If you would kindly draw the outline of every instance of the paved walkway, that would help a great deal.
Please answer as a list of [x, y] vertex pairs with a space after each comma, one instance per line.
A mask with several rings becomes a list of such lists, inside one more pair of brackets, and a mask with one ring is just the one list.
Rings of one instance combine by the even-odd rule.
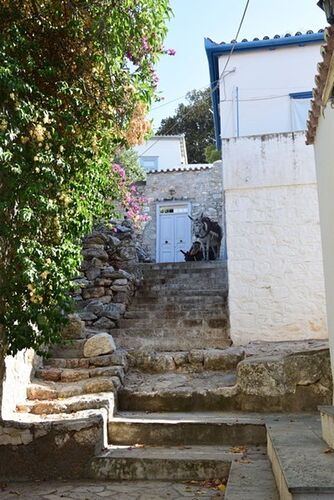
[[195, 484], [185, 483], [144, 481], [122, 482], [71, 482], [57, 482], [2, 483], [0, 483], [0, 500], [28, 499], [59, 500], [96, 500], [106, 498], [121, 500], [181, 500], [185, 499], [190, 500], [194, 499], [213, 500], [222, 500], [225, 494], [212, 486], [213, 485], [205, 486], [199, 482]]

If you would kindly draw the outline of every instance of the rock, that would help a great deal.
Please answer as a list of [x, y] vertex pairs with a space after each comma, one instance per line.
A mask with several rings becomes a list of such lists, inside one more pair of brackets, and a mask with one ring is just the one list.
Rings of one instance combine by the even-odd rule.
[[104, 308], [104, 305], [102, 301], [100, 300], [93, 300], [89, 302], [84, 309], [84, 311], [92, 313], [97, 316], [101, 316], [103, 312]]
[[133, 276], [129, 273], [126, 271], [121, 269], [117, 270], [116, 271], [114, 268], [106, 268], [102, 270], [102, 277], [109, 278], [114, 280], [121, 279], [126, 279], [130, 281], [134, 281], [134, 276]]
[[119, 303], [117, 304], [115, 303], [104, 306], [103, 311], [101, 315], [113, 320], [117, 320], [120, 319], [121, 315], [123, 315], [126, 309], [126, 305]]
[[97, 319], [98, 317], [93, 313], [89, 311], [85, 310], [82, 311], [78, 313], [78, 314], [83, 321], [93, 321]]
[[203, 364], [204, 360], [204, 355], [203, 350], [191, 350], [189, 354], [189, 362], [192, 364]]
[[107, 333], [99, 333], [88, 339], [85, 343], [83, 351], [84, 357], [94, 357], [98, 356], [102, 354], [108, 354], [114, 352], [116, 349], [116, 347], [112, 336]]
[[95, 298], [103, 297], [105, 293], [104, 288], [105, 287], [91, 287], [93, 288], [88, 288], [83, 290], [82, 295], [84, 299]]
[[85, 237], [83, 241], [83, 247], [85, 248], [88, 246], [92, 246], [99, 245], [103, 246], [104, 244], [108, 242], [108, 236], [105, 234], [101, 232], [93, 232], [93, 233]]
[[120, 239], [115, 236], [111, 236], [111, 234], [108, 239], [109, 245], [113, 247], [117, 247], [119, 246], [121, 242]]
[[86, 259], [90, 259], [97, 258], [103, 261], [109, 260], [108, 259], [108, 253], [105, 251], [104, 246], [100, 245], [95, 245], [90, 247], [83, 250], [82, 254]]
[[116, 285], [112, 285], [111, 290], [115, 292], [124, 292], [126, 293], [128, 289], [128, 285], [121, 285], [123, 286]]
[[174, 353], [173, 357], [176, 367], [179, 367], [188, 363], [189, 363], [188, 353], [186, 352], [177, 352], [179, 353]]
[[125, 278], [121, 279], [116, 279], [113, 281], [113, 285], [121, 286], [126, 285], [128, 284], [128, 280]]
[[101, 274], [101, 269], [94, 266], [91, 266], [90, 268], [86, 270], [86, 275], [88, 279], [92, 281], [99, 277]]
[[116, 327], [116, 323], [110, 319], [106, 317], [101, 317], [101, 318], [94, 322], [93, 327], [102, 330], [108, 330]]
[[85, 324], [82, 320], [77, 314], [72, 314], [74, 315], [69, 315], [69, 321], [68, 325], [65, 326], [62, 331], [62, 337], [65, 339], [78, 339], [85, 338]]
[[101, 272], [103, 278], [113, 278], [113, 276], [112, 276], [115, 271], [114, 267], [110, 266], [106, 267], [102, 270], [102, 274]]
[[204, 352], [204, 369], [211, 370], [217, 370], [226, 371], [230, 370], [235, 369], [237, 365], [244, 357], [245, 352], [243, 348], [237, 347], [233, 347], [224, 350], [220, 349], [209, 349]]

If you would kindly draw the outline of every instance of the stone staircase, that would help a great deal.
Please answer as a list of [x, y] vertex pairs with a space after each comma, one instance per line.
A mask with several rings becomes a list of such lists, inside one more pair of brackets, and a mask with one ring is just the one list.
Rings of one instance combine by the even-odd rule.
[[[103, 444], [96, 446], [85, 469], [84, 476], [100, 480], [124, 481], [160, 480], [191, 481], [218, 479], [226, 483], [225, 500], [258, 500], [334, 498], [334, 483], [328, 482], [325, 496], [323, 475], [312, 476], [302, 496], [298, 483], [289, 473], [288, 453], [281, 443], [280, 438], [296, 421], [299, 434], [295, 434], [296, 455], [305, 428], [318, 429], [319, 423], [315, 416], [305, 418], [298, 415], [278, 415], [273, 412], [315, 411], [318, 403], [329, 404], [332, 390], [327, 374], [329, 362], [327, 346], [320, 342], [260, 345], [243, 348], [232, 346], [229, 337], [226, 264], [222, 262], [143, 265], [143, 284], [124, 316], [112, 332], [116, 347], [113, 353], [84, 357], [85, 342], [93, 336], [93, 331], [79, 327], [72, 332], [69, 345], [54, 347], [28, 388], [28, 400], [18, 408], [22, 419], [41, 419], [47, 423], [61, 419], [66, 422], [101, 417]], [[321, 468], [334, 468], [334, 454], [324, 452], [320, 436], [316, 453], [321, 454]], [[268, 455], [273, 465], [275, 482]], [[85, 434], [85, 440], [94, 439]]]
[[142, 266], [143, 274], [143, 283], [125, 316], [119, 323], [119, 328], [112, 332], [117, 345], [130, 350], [169, 351], [181, 351], [193, 349], [219, 348], [223, 349], [230, 346], [227, 297], [228, 293], [227, 280], [227, 267], [225, 262], [190, 262], [174, 264], [146, 264]]

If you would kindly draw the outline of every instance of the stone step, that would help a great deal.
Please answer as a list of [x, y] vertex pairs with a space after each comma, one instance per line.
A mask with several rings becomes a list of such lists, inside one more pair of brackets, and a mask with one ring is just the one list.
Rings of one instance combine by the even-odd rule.
[[314, 417], [284, 418], [273, 420], [267, 424], [268, 446], [268, 454], [271, 461], [274, 474], [280, 497], [285, 500], [307, 500], [334, 499], [334, 456], [330, 447], [321, 439], [321, 429], [319, 416]]
[[226, 270], [221, 269], [217, 269], [210, 271], [204, 269], [200, 272], [190, 271], [192, 272], [179, 272], [171, 271], [161, 272], [145, 273], [142, 283], [144, 284], [148, 283], [150, 284], [154, 283], [158, 284], [179, 283], [196, 283], [194, 284], [202, 283], [203, 281], [207, 282], [218, 281], [222, 287], [225, 287], [227, 279], [227, 274]]
[[226, 302], [219, 296], [218, 299], [206, 300], [199, 299], [193, 302], [190, 300], [174, 302], [156, 303], [150, 303], [150, 302], [138, 304], [134, 301], [130, 304], [129, 310], [124, 314], [127, 318], [129, 313], [148, 313], [155, 317], [156, 314], [173, 313], [177, 313], [179, 312], [185, 314], [186, 312], [197, 314], [202, 310], [208, 312], [224, 311], [226, 307]]
[[86, 368], [57, 368], [46, 365], [43, 368], [36, 370], [35, 375], [36, 379], [41, 379], [46, 381], [63, 382], [73, 382], [98, 377], [118, 377], [121, 382], [124, 380], [124, 371], [122, 366], [112, 366], [93, 368], [88, 369]]
[[30, 400], [50, 400], [66, 398], [87, 394], [106, 392], [115, 392], [121, 385], [119, 378], [114, 376], [109, 378], [99, 377], [95, 377], [94, 379], [82, 380], [73, 383], [49, 382], [43, 381], [36, 379], [27, 387], [27, 398]]
[[91, 475], [95, 478], [101, 480], [181, 480], [198, 480], [222, 478], [227, 478], [232, 460], [240, 458], [242, 454], [234, 454], [230, 452], [228, 447], [210, 446], [182, 446], [169, 448], [161, 447], [111, 447], [92, 460], [91, 467]]
[[187, 327], [169, 328], [168, 324], [163, 328], [146, 327], [142, 329], [140, 328], [114, 329], [113, 336], [117, 346], [127, 349], [143, 349], [159, 351], [185, 351], [183, 350], [211, 348], [224, 349], [231, 346], [231, 341], [229, 337], [228, 329], [203, 327], [193, 328]]
[[95, 409], [106, 408], [109, 415], [114, 415], [115, 398], [113, 393], [108, 392], [106, 393], [100, 393], [68, 397], [60, 399], [40, 400], [28, 400], [23, 404], [17, 405], [17, 411], [19, 412], [28, 413], [36, 415], [50, 415], [75, 413], [79, 411]]
[[212, 290], [216, 290], [227, 291], [226, 287], [221, 286], [221, 284], [218, 280], [212, 281], [200, 281], [200, 282], [174, 283], [169, 282], [164, 284], [160, 284], [155, 282], [151, 283], [145, 283], [138, 289], [137, 293], [142, 294], [150, 294], [154, 292], [165, 293], [163, 292], [180, 293], [181, 291], [186, 295], [190, 289], [191, 293]]
[[156, 307], [151, 309], [132, 309], [132, 307], [124, 314], [124, 320], [143, 320], [152, 321], [157, 318], [162, 320], [163, 319], [167, 320], [180, 318], [189, 319], [214, 318], [218, 315], [224, 317], [228, 315], [220, 304], [211, 308], [201, 309], [198, 308], [181, 310], [177, 308]]
[[49, 348], [49, 355], [56, 358], [83, 358], [83, 350], [86, 339], [80, 340], [73, 340], [64, 344], [54, 345]]
[[90, 368], [99, 367], [118, 366], [122, 366], [126, 371], [128, 362], [126, 351], [118, 349], [114, 353], [105, 355], [101, 355], [96, 357], [84, 358], [46, 358], [44, 361], [45, 365], [52, 367], [59, 368], [64, 368], [68, 369], [73, 368]]
[[148, 290], [147, 293], [138, 293], [135, 298], [135, 300], [139, 300], [143, 298], [150, 299], [158, 299], [164, 297], [168, 297], [168, 299], [174, 298], [178, 301], [180, 297], [185, 297], [183, 298], [189, 299], [193, 298], [197, 300], [200, 299], [215, 297], [227, 298], [227, 291], [222, 288], [214, 288], [207, 290], [199, 290], [196, 288], [189, 288], [182, 290], [177, 288], [170, 290], [168, 289], [164, 290], [163, 296], [156, 292], [152, 292]]
[[207, 305], [218, 304], [226, 305], [227, 303], [228, 293], [216, 291], [213, 293], [205, 291], [202, 296], [199, 292], [186, 294], [178, 293], [148, 293], [135, 296], [132, 304], [136, 305], [140, 307], [144, 304], [158, 305], [162, 306], [166, 304], [175, 304], [186, 305], [192, 307], [201, 307], [205, 308]]
[[154, 330], [160, 329], [164, 330], [167, 329], [185, 328], [223, 329], [224, 330], [229, 326], [227, 314], [220, 313], [222, 314], [207, 317], [207, 316], [203, 314], [196, 318], [192, 316], [187, 318], [181, 315], [176, 319], [174, 315], [172, 318], [161, 318], [157, 315], [156, 319], [150, 318], [148, 322], [147, 319], [123, 319], [119, 321], [119, 329], [125, 329], [134, 328], [144, 330], [153, 326]]
[[166, 263], [144, 263], [140, 264], [140, 268], [144, 273], [151, 270], [156, 271], [160, 273], [169, 270], [178, 270], [182, 271], [189, 270], [194, 273], [196, 270], [209, 269], [222, 268], [226, 268], [227, 264], [226, 260], [220, 260], [218, 261], [212, 261], [190, 262]]
[[260, 415], [245, 414], [211, 413], [194, 413], [190, 414], [176, 413], [149, 414], [145, 412], [120, 412], [109, 421], [108, 428], [109, 443], [116, 445], [132, 445], [139, 444], [149, 446], [216, 445], [235, 445], [266, 444], [266, 432], [264, 420]]
[[134, 370], [130, 370], [125, 378], [124, 385], [118, 392], [118, 407], [120, 411], [132, 411], [165, 412], [172, 411], [176, 412], [213, 411], [238, 411], [240, 404], [235, 372], [214, 372], [210, 371], [190, 374], [184, 373], [147, 374]]
[[210, 349], [169, 352], [159, 352], [144, 350], [135, 351], [129, 349], [128, 356], [129, 365], [133, 368], [143, 371], [154, 373], [175, 371], [182, 372], [199, 372], [207, 370], [220, 371], [232, 371], [236, 369], [239, 362], [243, 360], [245, 355], [244, 349], [240, 347], [229, 347], [225, 349]]
[[279, 500], [278, 493], [270, 463], [267, 456], [265, 448], [258, 448], [255, 450], [251, 449], [247, 451], [243, 458], [232, 462], [226, 489], [225, 494], [225, 500]]

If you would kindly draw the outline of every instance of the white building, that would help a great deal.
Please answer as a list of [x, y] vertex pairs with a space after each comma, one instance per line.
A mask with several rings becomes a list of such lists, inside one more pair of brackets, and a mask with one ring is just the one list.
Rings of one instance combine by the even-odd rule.
[[[210, 40], [205, 41], [210, 73], [217, 147], [222, 149], [226, 221], [226, 236], [229, 276], [229, 296], [231, 335], [234, 342], [242, 344], [254, 340], [274, 341], [313, 338], [325, 338], [327, 334], [317, 191], [313, 153], [305, 144], [305, 132], [314, 74], [324, 33], [308, 33], [304, 35], [300, 34], [227, 44], [216, 44]], [[226, 68], [232, 48], [233, 52]]]
[[137, 152], [141, 166], [147, 171], [159, 171], [172, 168], [179, 167], [188, 163], [185, 139], [185, 135], [177, 135], [173, 136], [154, 136], [143, 144], [135, 147], [135, 151]]

